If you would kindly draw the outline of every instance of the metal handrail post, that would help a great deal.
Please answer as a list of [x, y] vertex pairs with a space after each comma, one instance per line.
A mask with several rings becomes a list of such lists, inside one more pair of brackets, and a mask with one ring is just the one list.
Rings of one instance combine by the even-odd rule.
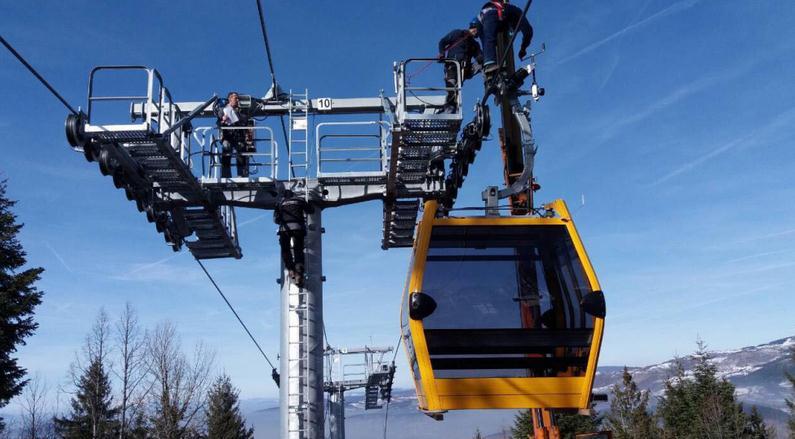
[[405, 62], [401, 67], [401, 80], [400, 82], [402, 90], [401, 91], [401, 100], [402, 98], [401, 107], [401, 115], [405, 116], [406, 112], [406, 90], [408, 86], [406, 82], [406, 75]]
[[153, 92], [154, 82], [153, 73], [152, 69], [147, 69], [147, 106], [148, 110], [146, 116], [146, 124], [147, 130], [151, 130], [152, 126], [152, 114], [154, 102], [153, 101]]
[[278, 143], [273, 136], [272, 129], [271, 132], [271, 136], [272, 140], [271, 145], [271, 152], [273, 165], [271, 171], [271, 178], [274, 180], [278, 180], [279, 160], [279, 147]]

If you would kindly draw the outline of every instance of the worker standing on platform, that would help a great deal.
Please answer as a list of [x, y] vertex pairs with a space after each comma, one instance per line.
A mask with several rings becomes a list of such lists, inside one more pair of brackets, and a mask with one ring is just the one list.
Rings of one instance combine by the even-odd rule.
[[247, 116], [239, 111], [239, 95], [235, 92], [229, 92], [227, 99], [227, 104], [223, 109], [218, 122], [221, 130], [221, 140], [223, 146], [221, 160], [221, 178], [231, 178], [231, 160], [233, 152], [236, 158], [237, 177], [249, 177], [248, 158], [244, 153], [252, 149], [249, 145], [253, 143], [253, 135], [252, 130], [240, 129], [235, 128], [251, 126]]
[[[457, 71], [454, 63], [446, 63], [444, 67], [444, 79], [446, 88], [455, 88], [460, 74], [462, 85], [464, 81], [473, 77], [480, 70], [480, 66], [483, 62], [483, 54], [480, 46], [476, 40], [478, 34], [479, 22], [476, 18], [470, 24], [468, 29], [454, 29], [440, 40], [438, 46], [440, 59], [454, 59], [460, 63], [461, 71]], [[457, 105], [456, 99], [457, 95], [454, 90], [448, 90], [444, 110], [445, 114], [455, 112]]]
[[304, 241], [306, 234], [306, 214], [314, 213], [314, 208], [302, 197], [295, 194], [290, 190], [285, 190], [274, 211], [274, 221], [279, 227], [278, 233], [282, 260], [292, 281], [299, 287], [303, 287], [304, 279]]
[[532, 40], [534, 30], [525, 16], [524, 18], [522, 9], [514, 5], [509, 4], [509, 0], [493, 0], [484, 4], [477, 18], [481, 25], [480, 34], [484, 55], [484, 74], [487, 78], [500, 68], [498, 62], [502, 61], [497, 58], [497, 40], [499, 32], [510, 31], [522, 33], [522, 40], [518, 54], [520, 59], [526, 57], [526, 51]]

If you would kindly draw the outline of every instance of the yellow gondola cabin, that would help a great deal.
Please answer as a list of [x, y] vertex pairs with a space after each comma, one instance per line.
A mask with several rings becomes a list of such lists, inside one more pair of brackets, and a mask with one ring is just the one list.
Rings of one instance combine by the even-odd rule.
[[401, 329], [421, 409], [434, 417], [448, 410], [473, 409], [566, 408], [589, 408], [604, 324], [605, 302], [598, 281], [564, 202], [559, 200], [546, 206], [546, 215], [536, 216], [437, 217], [437, 202], [428, 200], [416, 234], [411, 265], [402, 307]]

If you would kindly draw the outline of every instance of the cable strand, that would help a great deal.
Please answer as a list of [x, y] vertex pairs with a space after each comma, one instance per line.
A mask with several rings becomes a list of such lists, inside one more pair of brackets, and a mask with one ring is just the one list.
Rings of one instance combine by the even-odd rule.
[[68, 109], [75, 115], [78, 116], [79, 112], [72, 107], [32, 66], [27, 62], [0, 34], [0, 42], [25, 66], [47, 89]]
[[[256, 0], [260, 26], [265, 46], [268, 64], [272, 79], [272, 88], [275, 98], [278, 98], [278, 90], [274, 65], [267, 32], [261, 0]], [[292, 160], [290, 157], [290, 152], [291, 146], [289, 143], [289, 139], [284, 121], [284, 117], [280, 115], [281, 126], [285, 145], [288, 155], [288, 178], [291, 179], [294, 177], [294, 173]]]
[[214, 279], [203, 264], [199, 259], [195, 259], [206, 275], [215, 288], [227, 305], [250, 338], [272, 369], [276, 370], [275, 367], [243, 321]]
[[[518, 34], [518, 29], [515, 29], [512, 36], [510, 43], [507, 45], [502, 57], [500, 65], [501, 68], [504, 67], [507, 60], [508, 53], [513, 50], [513, 45]], [[532, 0], [527, 0], [526, 4], [523, 10], [523, 12], [517, 23], [517, 27], [526, 16], [527, 13], [532, 2]]]
[[275, 70], [273, 64], [272, 56], [268, 38], [262, 5], [260, 0], [256, 0], [259, 17], [260, 26], [262, 33], [265, 45], [268, 62], [269, 67], [272, 78], [272, 83], [274, 87], [274, 93], [275, 91], [276, 79]]
[[[386, 402], [384, 422], [383, 435], [383, 439], [387, 439], [387, 435], [388, 419], [390, 403], [392, 398], [390, 397]], [[393, 355], [392, 364], [394, 365], [396, 358], [401, 346], [402, 333], [398, 338], [395, 350]]]

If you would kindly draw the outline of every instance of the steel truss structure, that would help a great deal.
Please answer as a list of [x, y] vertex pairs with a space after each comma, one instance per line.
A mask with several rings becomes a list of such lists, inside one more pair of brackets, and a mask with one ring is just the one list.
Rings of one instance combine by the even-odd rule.
[[[410, 59], [394, 65], [395, 94], [361, 98], [310, 98], [307, 89], [296, 93], [274, 93], [261, 99], [241, 95], [240, 107], [252, 120], [271, 116], [288, 118], [287, 164], [280, 163], [280, 147], [271, 128], [255, 125], [233, 128], [206, 126], [194, 127], [200, 120], [217, 118], [221, 100], [214, 96], [202, 102], [175, 102], [158, 70], [142, 66], [104, 66], [93, 69], [89, 76], [87, 112], [68, 116], [65, 131], [69, 143], [89, 161], [98, 163], [101, 174], [109, 176], [156, 228], [175, 252], [186, 246], [196, 259], [241, 258], [234, 208], [274, 209], [286, 188], [303, 195], [318, 208], [309, 218], [306, 245], [306, 280], [303, 289], [292, 283], [284, 270], [282, 276], [281, 408], [282, 438], [323, 438], [324, 421], [323, 390], [342, 396], [323, 380], [322, 210], [365, 201], [381, 200], [383, 204], [382, 248], [412, 247], [421, 200], [438, 199], [443, 208], [451, 208], [491, 124], [485, 99], [475, 107], [475, 118], [462, 128], [461, 68], [455, 60]], [[517, 89], [527, 75], [519, 72], [520, 80], [504, 78], [514, 89], [495, 92], [513, 95], [503, 103], [515, 133], [524, 169], [496, 194], [501, 198], [531, 191], [534, 148], [528, 106], [518, 106]], [[250, 149], [237, 155], [247, 160], [248, 176], [226, 177], [222, 173], [224, 148], [221, 131], [225, 129], [247, 129]], [[421, 63], [451, 63], [459, 73], [453, 87], [417, 87], [411, 83], [409, 69]], [[145, 85], [139, 95], [102, 94], [94, 90], [98, 77], [113, 84], [113, 75], [139, 75]], [[111, 104], [128, 106], [131, 121], [120, 124], [118, 115], [107, 123], [96, 107]], [[371, 120], [314, 122], [314, 116], [334, 116], [367, 115]], [[454, 111], [444, 111], [449, 98], [439, 92], [454, 96]], [[339, 164], [361, 166], [367, 170], [340, 169]], [[362, 139], [374, 142], [363, 147], [357, 142]]]
[[384, 355], [392, 351], [392, 347], [370, 347], [366, 346], [361, 348], [335, 348], [327, 347], [325, 351], [326, 361], [326, 369], [325, 390], [329, 395], [329, 439], [345, 439], [345, 392], [358, 389], [365, 389], [365, 410], [381, 408], [390, 401], [396, 368], [394, 362], [390, 363], [384, 360]]

